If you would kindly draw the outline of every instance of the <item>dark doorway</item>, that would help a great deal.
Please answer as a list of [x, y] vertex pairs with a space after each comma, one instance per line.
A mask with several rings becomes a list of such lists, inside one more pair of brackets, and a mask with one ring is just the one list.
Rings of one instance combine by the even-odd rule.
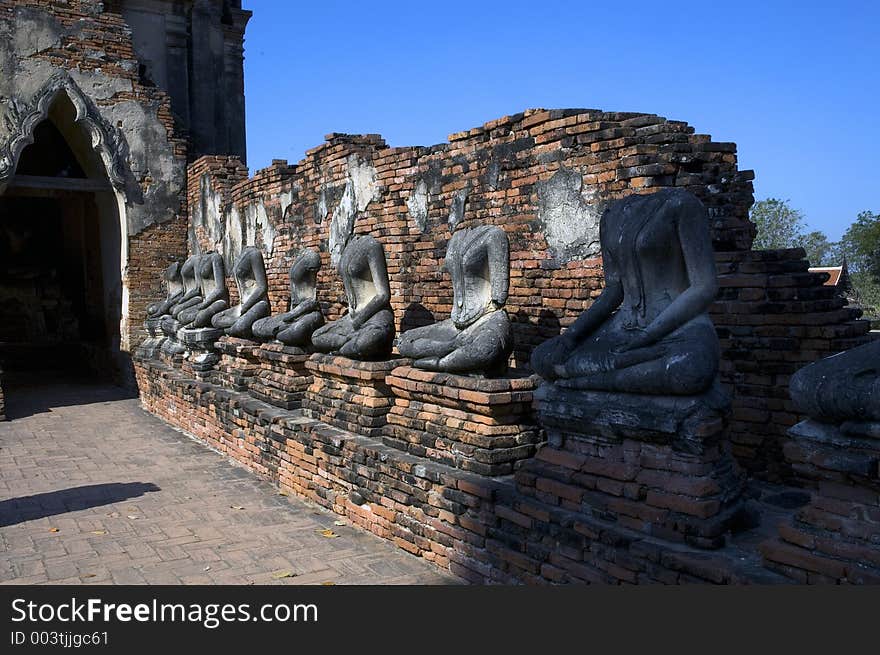
[[121, 233], [117, 200], [104, 172], [103, 164], [91, 147], [89, 136], [76, 124], [74, 107], [62, 92], [51, 107], [47, 118], [35, 128], [33, 142], [22, 151], [15, 174], [0, 200], [0, 362], [10, 386], [18, 376], [60, 371], [113, 380], [120, 379], [124, 366], [119, 349], [122, 296], [121, 271]]

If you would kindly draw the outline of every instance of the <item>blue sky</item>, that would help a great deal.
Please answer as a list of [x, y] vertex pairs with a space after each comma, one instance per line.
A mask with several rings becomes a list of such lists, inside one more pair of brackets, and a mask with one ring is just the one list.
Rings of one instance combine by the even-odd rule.
[[698, 132], [738, 144], [740, 168], [756, 170], [756, 198], [781, 197], [805, 213], [809, 226], [837, 239], [861, 210], [880, 212], [880, 188], [877, 165], [880, 153], [880, 1], [794, 2], [741, 0], [735, 3], [680, 0], [675, 2], [509, 1], [371, 2], [244, 0], [244, 7], [254, 11], [246, 36], [246, 82], [249, 165], [252, 171], [279, 157], [296, 163], [329, 132], [381, 133], [392, 146], [428, 145], [445, 141], [447, 135], [529, 107], [585, 107], [616, 111], [643, 111], [689, 122]]

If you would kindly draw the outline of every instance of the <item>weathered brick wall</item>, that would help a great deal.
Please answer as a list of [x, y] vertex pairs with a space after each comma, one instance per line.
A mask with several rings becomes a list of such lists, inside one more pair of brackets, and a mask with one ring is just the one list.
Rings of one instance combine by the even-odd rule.
[[[170, 262], [184, 257], [186, 252], [186, 137], [176, 129], [168, 95], [147, 80], [141, 79], [129, 28], [121, 17], [97, 0], [0, 0], [0, 33], [4, 37], [0, 94], [6, 102], [0, 102], [0, 118], [8, 119], [0, 127], [0, 148], [8, 135], [4, 132], [34, 108], [41, 86], [54, 75], [64, 72], [95, 107], [98, 115], [119, 130], [125, 149], [122, 160], [131, 173], [130, 186], [124, 193], [125, 228], [122, 233], [128, 235], [128, 261], [122, 263], [123, 303], [122, 349], [136, 346], [144, 337], [145, 306], [162, 295], [161, 272]], [[120, 144], [110, 143], [111, 149], [120, 149]], [[21, 39], [11, 36], [21, 31]]]
[[869, 322], [860, 319], [861, 311], [847, 306], [847, 301], [834, 287], [823, 286], [828, 274], [810, 272], [803, 248], [786, 250], [717, 252], [720, 293], [710, 312], [722, 344], [721, 374], [734, 396], [730, 436], [735, 456], [753, 475], [773, 480], [792, 480], [792, 472], [781, 451], [788, 440], [787, 429], [804, 418], [795, 410], [788, 393], [790, 376], [806, 364], [864, 343], [868, 336]]
[[[706, 551], [650, 537], [615, 520], [607, 520], [600, 507], [591, 512], [570, 510], [590, 492], [582, 486], [567, 484], [553, 473], [555, 451], [538, 452], [542, 472], [521, 482], [512, 477], [490, 478], [454, 468], [391, 448], [374, 439], [352, 434], [291, 412], [272, 407], [243, 394], [192, 380], [154, 360], [135, 360], [142, 401], [146, 409], [244, 465], [285, 492], [304, 497], [343, 516], [355, 524], [473, 583], [668, 583], [779, 583], [785, 579], [764, 569], [753, 542], [733, 543], [720, 550]], [[673, 510], [647, 507], [625, 499], [622, 490], [618, 494], [623, 513], [648, 511], [671, 514]]]
[[4, 421], [6, 417], [5, 412], [5, 398], [3, 388], [3, 372], [0, 368], [0, 421]]
[[[799, 420], [787, 398], [787, 376], [806, 362], [849, 347], [868, 330], [815, 275], [807, 273], [802, 251], [750, 252], [754, 228], [747, 218], [752, 197], [752, 171], [738, 171], [734, 144], [713, 142], [684, 123], [652, 115], [609, 113], [592, 110], [532, 110], [450, 136], [450, 143], [424, 148], [388, 148], [378, 135], [356, 136], [333, 134], [296, 166], [279, 161], [248, 179], [246, 170], [235, 158], [201, 158], [190, 167], [188, 185], [193, 248], [218, 249], [233, 256], [236, 244], [227, 234], [234, 223], [242, 241], [264, 247], [273, 311], [283, 311], [289, 299], [287, 269], [302, 246], [321, 250], [324, 266], [319, 277], [319, 296], [329, 319], [342, 312], [344, 296], [339, 277], [330, 262], [329, 235], [347, 189], [359, 186], [352, 172], [372, 167], [375, 180], [362, 211], [356, 211], [353, 232], [374, 234], [385, 246], [398, 327], [407, 329], [449, 316], [452, 285], [440, 269], [451, 232], [449, 216], [460, 210], [462, 226], [484, 222], [503, 226], [511, 240], [510, 294], [507, 307], [513, 321], [515, 348], [511, 364], [525, 368], [532, 348], [570, 324], [602, 290], [602, 268], [594, 246], [560, 242], [559, 234], [599, 238], [589, 227], [607, 201], [632, 193], [647, 193], [664, 186], [681, 186], [694, 192], [708, 205], [722, 288], [712, 314], [723, 344], [722, 380], [735, 397], [731, 435], [737, 457], [751, 472], [774, 480], [786, 475], [780, 451], [787, 427]], [[575, 216], [574, 226], [561, 224], [560, 215]]]

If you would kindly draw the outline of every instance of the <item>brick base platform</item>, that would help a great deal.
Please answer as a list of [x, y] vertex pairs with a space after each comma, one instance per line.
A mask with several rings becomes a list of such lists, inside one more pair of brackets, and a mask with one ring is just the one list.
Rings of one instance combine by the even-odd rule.
[[304, 364], [314, 379], [306, 390], [302, 405], [304, 414], [334, 426], [363, 436], [380, 437], [386, 422], [386, 417], [395, 400], [385, 378], [393, 369], [411, 362], [405, 358], [370, 362], [353, 360], [345, 357], [315, 353]]
[[260, 344], [249, 340], [228, 336], [224, 336], [216, 341], [216, 349], [220, 357], [219, 361], [216, 365], [215, 381], [221, 386], [234, 391], [248, 391], [251, 382], [260, 369], [260, 362], [256, 354]]
[[791, 522], [779, 524], [779, 538], [763, 543], [761, 548], [768, 566], [799, 582], [812, 583], [867, 583], [880, 584], [880, 474], [877, 469], [880, 458], [880, 424], [845, 424], [840, 428], [808, 420], [798, 424], [789, 431], [790, 441], [785, 444], [784, 454], [798, 476], [815, 484], [810, 502], [797, 513]]
[[161, 317], [147, 319], [144, 323], [144, 327], [149, 336], [137, 349], [138, 355], [142, 357], [149, 358], [157, 356], [161, 351], [162, 345], [167, 338], [161, 331]]
[[536, 392], [536, 407], [550, 445], [516, 474], [521, 492], [569, 510], [595, 516], [646, 534], [703, 548], [717, 549], [725, 544], [725, 534], [742, 519], [742, 494], [744, 479], [724, 442], [729, 401], [718, 389], [697, 397], [665, 397], [566, 390], [547, 383]]
[[512, 477], [488, 478], [402, 452], [370, 437], [353, 434], [304, 416], [301, 412], [280, 410], [240, 393], [195, 381], [155, 360], [134, 360], [144, 408], [231, 457], [259, 475], [274, 482], [281, 490], [307, 498], [407, 550], [475, 583], [685, 583], [779, 583], [786, 578], [762, 568], [751, 531], [737, 536], [723, 548], [709, 552], [641, 533], [602, 516], [573, 511], [521, 492]]
[[394, 395], [394, 403], [388, 413], [383, 442], [396, 448], [445, 464], [484, 475], [494, 476], [511, 474], [520, 462], [533, 456], [541, 437], [531, 418], [532, 394], [538, 383], [537, 376], [528, 377], [489, 379], [423, 371], [410, 366], [394, 368], [386, 380]]
[[256, 374], [250, 381], [249, 393], [257, 399], [283, 409], [293, 409], [300, 408], [306, 390], [313, 380], [311, 373], [307, 370], [305, 365], [310, 355], [299, 348], [285, 346], [278, 343], [268, 343], [262, 345], [253, 352], [259, 362], [260, 368]]
[[175, 354], [171, 358], [172, 363], [180, 366], [181, 370], [196, 379], [202, 381], [213, 381], [215, 374], [215, 367], [219, 360], [219, 355], [216, 349], [217, 341], [225, 335], [223, 330], [212, 328], [200, 328], [198, 329], [180, 329], [177, 333], [177, 339], [187, 350], [182, 358]]

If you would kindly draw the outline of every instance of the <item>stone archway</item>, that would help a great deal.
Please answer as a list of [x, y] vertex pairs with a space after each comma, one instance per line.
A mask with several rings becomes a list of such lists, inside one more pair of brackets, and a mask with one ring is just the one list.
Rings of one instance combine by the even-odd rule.
[[138, 190], [126, 165], [127, 146], [121, 132], [107, 123], [68, 75], [59, 72], [44, 85], [28, 108], [16, 109], [10, 138], [0, 149], [0, 342], [6, 369], [68, 369], [90, 370], [112, 379], [121, 379], [128, 364], [121, 351], [127, 311], [127, 293], [124, 285], [128, 238], [126, 206]]

